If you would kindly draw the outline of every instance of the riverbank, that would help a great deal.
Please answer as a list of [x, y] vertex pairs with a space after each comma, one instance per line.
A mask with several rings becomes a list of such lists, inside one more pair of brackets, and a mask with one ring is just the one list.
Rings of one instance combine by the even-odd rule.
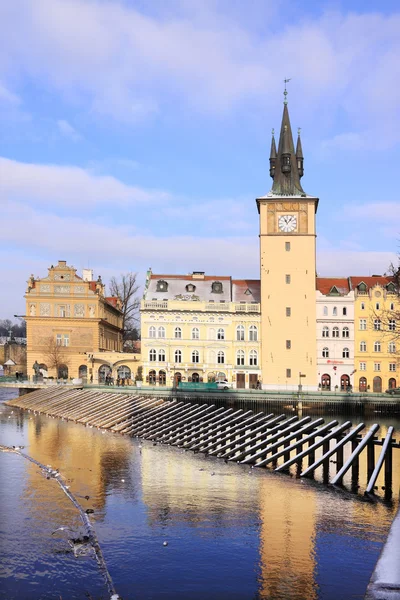
[[393, 522], [386, 541], [381, 553], [367, 589], [365, 600], [400, 600], [400, 508]]

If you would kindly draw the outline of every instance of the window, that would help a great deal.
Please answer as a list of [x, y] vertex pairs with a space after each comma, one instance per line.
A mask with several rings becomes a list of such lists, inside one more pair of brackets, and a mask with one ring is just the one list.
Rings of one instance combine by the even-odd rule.
[[66, 307], [67, 306], [61, 305], [59, 307], [59, 316], [61, 317], [65, 317], [67, 316], [67, 312]]
[[192, 293], [196, 290], [196, 286], [192, 284], [188, 284], [186, 287], [186, 291]]
[[286, 369], [286, 378], [291, 378], [291, 369]]
[[197, 350], [193, 350], [192, 353], [192, 362], [195, 363], [199, 363], [199, 351]]
[[161, 349], [159, 351], [158, 358], [159, 362], [165, 362], [166, 358], [165, 350]]
[[290, 251], [291, 247], [291, 246], [290, 242], [285, 242], [285, 249], [286, 251]]
[[182, 337], [182, 329], [180, 327], [176, 327], [174, 331], [174, 335], [175, 339], [181, 339]]
[[375, 319], [374, 322], [374, 330], [381, 330], [381, 320], [379, 319]]
[[56, 337], [56, 342], [57, 346], [61, 346], [68, 347], [69, 345], [69, 334], [57, 334]]
[[249, 362], [250, 366], [257, 366], [258, 362], [258, 354], [256, 350], [251, 350], [249, 354]]
[[343, 316], [347, 316], [347, 308], [345, 307], [343, 307], [342, 312]]
[[221, 282], [215, 281], [217, 282], [213, 282], [211, 288], [212, 293], [222, 293], [223, 291], [223, 287]]
[[225, 330], [223, 328], [219, 328], [217, 331], [217, 339], [220, 340], [224, 340], [225, 338]]
[[240, 351], [237, 351], [236, 362], [237, 366], [244, 366], [245, 354], [246, 353], [242, 350], [238, 350]]
[[253, 325], [252, 324], [249, 328], [249, 341], [257, 341], [258, 339], [258, 331], [257, 326]]
[[329, 358], [329, 350], [326, 346], [324, 349], [323, 347], [322, 353], [322, 357], [325, 358]]
[[158, 329], [158, 338], [165, 338], [165, 328], [162, 326], [161, 325]]
[[286, 274], [285, 276], [285, 280], [286, 284], [290, 284], [291, 282], [291, 276], [290, 274]]
[[396, 351], [396, 346], [395, 342], [390, 342], [388, 345], [388, 352], [391, 353], [395, 353]]
[[366, 371], [366, 362], [360, 362], [359, 365], [359, 370], [362, 371]]
[[363, 302], [361, 302], [360, 307], [361, 310], [365, 310], [365, 303]]
[[329, 307], [325, 306], [323, 308], [323, 314], [324, 316], [328, 316], [328, 308]]
[[390, 306], [390, 310], [392, 310], [393, 312], [394, 308], [394, 303], [391, 303]]
[[225, 356], [223, 351], [219, 351], [217, 357], [217, 363], [220, 364], [224, 364], [225, 362]]
[[200, 335], [199, 337], [199, 329], [196, 327], [192, 329], [192, 339], [197, 339], [195, 340], [199, 339]]
[[396, 320], [394, 319], [390, 319], [388, 324], [389, 328], [389, 331], [395, 331], [396, 329]]
[[324, 326], [322, 330], [322, 337], [327, 338], [329, 337], [329, 328], [326, 326]]
[[395, 372], [396, 370], [396, 363], [389, 363], [389, 371]]
[[376, 311], [377, 310], [380, 310], [380, 304], [378, 301], [375, 306]]
[[174, 357], [175, 363], [181, 363], [182, 361], [182, 354], [181, 350], [176, 350], [174, 354]]
[[156, 328], [153, 326], [152, 325], [149, 329], [149, 337], [152, 338], [156, 338]]
[[342, 355], [343, 358], [348, 358], [350, 357], [350, 353], [348, 348], [343, 348]]
[[348, 327], [344, 327], [342, 331], [342, 337], [345, 338], [349, 338], [349, 329]]
[[334, 338], [338, 338], [339, 336], [339, 329], [338, 327], [334, 327], [332, 331], [332, 337]]
[[155, 349], [151, 349], [149, 353], [149, 358], [150, 362], [155, 362], [157, 359], [156, 355], [156, 351]]
[[286, 317], [290, 317], [291, 315], [291, 309], [290, 307], [286, 307]]
[[376, 341], [374, 344], [374, 352], [381, 352], [381, 343], [380, 341]]
[[245, 337], [245, 329], [243, 325], [238, 325], [236, 331], [236, 337], [237, 341], [244, 341]]
[[367, 345], [365, 341], [361, 341], [360, 344], [360, 352], [366, 352], [367, 350]]
[[367, 328], [367, 320], [365, 319], [359, 319], [359, 329], [362, 330], [366, 330]]
[[286, 349], [291, 349], [291, 340], [286, 340]]
[[379, 363], [374, 363], [374, 371], [381, 371], [381, 364]]
[[333, 316], [337, 316], [337, 307], [333, 307]]
[[157, 292], [166, 291], [168, 290], [168, 286], [167, 282], [163, 280], [159, 280], [157, 283], [156, 290]]

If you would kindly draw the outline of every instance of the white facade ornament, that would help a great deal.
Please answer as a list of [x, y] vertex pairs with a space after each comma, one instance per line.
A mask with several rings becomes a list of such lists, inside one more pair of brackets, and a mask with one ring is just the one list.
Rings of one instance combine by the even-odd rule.
[[77, 317], [84, 317], [85, 315], [85, 308], [84, 304], [75, 304], [74, 307], [74, 316]]
[[54, 288], [54, 293], [57, 294], [62, 294], [69, 295], [70, 293], [70, 286], [68, 285], [55, 285]]
[[48, 284], [41, 284], [40, 287], [40, 292], [43, 293], [50, 293], [50, 285]]
[[95, 305], [90, 305], [88, 306], [89, 312], [89, 317], [91, 317], [91, 318], [95, 317]]
[[30, 316], [36, 316], [36, 305], [34, 304], [30, 304]]
[[40, 316], [50, 316], [50, 303], [40, 303]]

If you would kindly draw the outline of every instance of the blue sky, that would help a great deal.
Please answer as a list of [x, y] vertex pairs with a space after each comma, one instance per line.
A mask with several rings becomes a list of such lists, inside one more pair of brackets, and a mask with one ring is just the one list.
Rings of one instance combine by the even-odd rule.
[[271, 188], [268, 166], [271, 128], [279, 129], [283, 105], [283, 79], [289, 76], [289, 108], [293, 132], [301, 126], [305, 161], [304, 190], [321, 198], [317, 218], [317, 263], [320, 276], [383, 273], [398, 252], [400, 205], [396, 180], [399, 161], [400, 89], [400, 10], [397, 1], [362, 1], [218, 0], [15, 0], [0, 3], [0, 142], [1, 258], [0, 284], [3, 291], [0, 318], [23, 312], [25, 283], [29, 275], [45, 276], [48, 266], [63, 258], [80, 270], [88, 265], [105, 279], [130, 270], [138, 272], [141, 282], [149, 265], [156, 272], [172, 273], [204, 270], [210, 274], [258, 277], [258, 216], [254, 199]]

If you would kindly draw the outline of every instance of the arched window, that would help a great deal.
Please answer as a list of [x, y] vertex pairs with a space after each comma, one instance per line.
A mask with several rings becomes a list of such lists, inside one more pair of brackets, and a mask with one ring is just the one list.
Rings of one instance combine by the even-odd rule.
[[239, 325], [236, 329], [236, 339], [239, 341], [244, 341], [245, 337], [245, 329], [243, 325]]
[[100, 366], [98, 372], [99, 383], [104, 383], [107, 376], [110, 375], [111, 375], [111, 369], [109, 365], [106, 365], [104, 364]]
[[160, 370], [159, 373], [159, 384], [162, 385], [166, 385], [166, 372], [164, 370]]
[[394, 319], [390, 319], [388, 325], [390, 331], [395, 331], [396, 329], [396, 320]]
[[249, 341], [258, 341], [258, 330], [257, 326], [253, 325], [252, 324], [249, 328]]
[[174, 355], [175, 363], [181, 363], [182, 361], [182, 354], [181, 350], [176, 350]]
[[156, 328], [153, 326], [152, 325], [149, 329], [149, 337], [152, 338], [156, 338]]
[[214, 372], [210, 372], [208, 375], [208, 382], [214, 382], [216, 378], [216, 376]]
[[377, 310], [380, 310], [380, 304], [378, 301], [375, 306], [376, 311]]
[[193, 383], [199, 383], [200, 379], [200, 377], [198, 373], [196, 372], [194, 373], [193, 373], [191, 378]]
[[78, 373], [78, 377], [82, 379], [84, 383], [86, 382], [87, 378], [87, 365], [80, 365], [79, 368]]
[[197, 350], [193, 350], [192, 353], [192, 362], [195, 363], [199, 363], [199, 351]]
[[362, 392], [366, 392], [367, 390], [367, 379], [364, 377], [360, 377], [359, 382], [359, 391]]
[[68, 367], [64, 364], [62, 364], [58, 366], [58, 378], [61, 379], [68, 379]]
[[158, 327], [158, 338], [165, 338], [165, 328], [163, 326], [159, 326], [161, 327]]
[[375, 343], [374, 341], [374, 352], [381, 352], [381, 343], [380, 341], [376, 341]]
[[394, 378], [390, 378], [388, 382], [388, 388], [391, 389], [396, 388], [396, 379]]
[[250, 366], [257, 366], [258, 362], [258, 354], [256, 350], [251, 350], [249, 354], [249, 362]]
[[192, 330], [192, 339], [196, 339], [196, 340], [200, 338], [199, 332], [199, 328], [195, 327]]
[[391, 303], [390, 306], [390, 310], [392, 310], [393, 312], [394, 308], [394, 303]]
[[379, 319], [375, 319], [374, 322], [374, 330], [381, 330], [381, 320]]
[[163, 280], [159, 280], [157, 283], [156, 291], [158, 292], [167, 291], [168, 289], [168, 284], [167, 282]]
[[120, 365], [117, 370], [117, 374], [120, 379], [131, 379], [131, 370], [128, 366], [124, 365]]
[[225, 355], [223, 351], [219, 351], [217, 357], [217, 363], [220, 364], [224, 364], [225, 362]]
[[346, 316], [347, 314], [347, 308], [345, 307], [343, 307], [342, 312], [343, 316]]
[[339, 328], [335, 326], [332, 331], [332, 337], [334, 338], [338, 338], [339, 336]]
[[395, 342], [390, 342], [388, 345], [388, 352], [391, 353], [395, 353], [396, 351], [396, 346]]
[[333, 307], [333, 316], [337, 316], [337, 307]]
[[349, 348], [343, 348], [342, 355], [343, 358], [349, 358], [350, 356]]
[[157, 360], [157, 356], [156, 351], [155, 349], [151, 349], [149, 352], [149, 361], [151, 362], [155, 362]]
[[327, 338], [329, 337], [329, 328], [326, 326], [324, 326], [322, 330], [322, 337]]
[[219, 328], [217, 331], [217, 339], [220, 340], [224, 340], [225, 338], [225, 330], [223, 328]]
[[375, 376], [373, 380], [373, 392], [377, 393], [381, 393], [382, 391], [382, 380], [380, 376]]
[[360, 344], [360, 352], [366, 352], [367, 350], [367, 345], [365, 341], [361, 341]]
[[212, 293], [222, 293], [223, 291], [223, 287], [221, 282], [215, 281], [217, 282], [213, 282], [211, 288]]
[[324, 316], [328, 316], [328, 308], [329, 307], [325, 306], [323, 308], [323, 314]]
[[324, 347], [322, 351], [322, 357], [325, 358], [329, 358], [329, 349], [328, 347]]
[[149, 384], [151, 385], [155, 385], [156, 383], [156, 372], [155, 370], [151, 370], [149, 373]]
[[176, 327], [174, 331], [174, 335], [175, 339], [181, 339], [182, 337], [182, 329], [180, 327]]
[[160, 349], [158, 353], [158, 358], [159, 362], [165, 362], [166, 358], [165, 350], [161, 349]]
[[348, 327], [344, 327], [342, 331], [342, 337], [345, 338], [349, 338], [349, 329]]
[[244, 366], [245, 358], [245, 352], [242, 350], [238, 350], [237, 353], [236, 358], [236, 362], [237, 366]]

